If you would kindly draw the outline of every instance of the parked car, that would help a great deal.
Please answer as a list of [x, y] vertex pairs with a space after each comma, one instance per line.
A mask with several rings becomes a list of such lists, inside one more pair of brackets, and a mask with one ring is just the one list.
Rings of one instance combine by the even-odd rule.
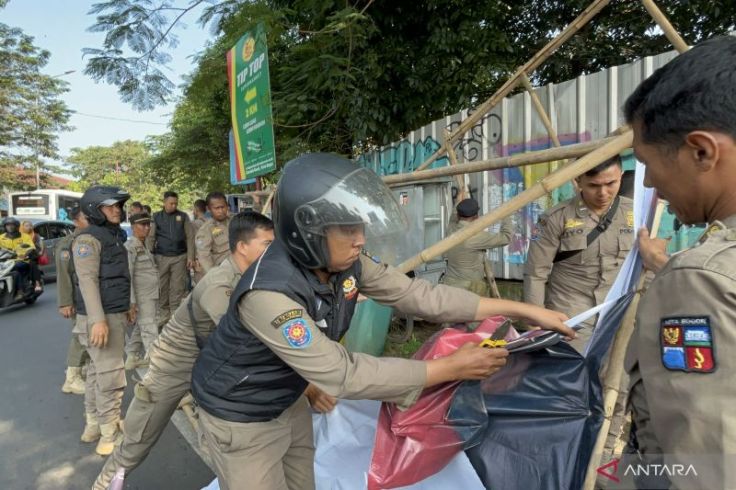
[[40, 268], [44, 275], [44, 280], [48, 281], [56, 278], [55, 248], [59, 239], [73, 233], [75, 227], [71, 222], [52, 220], [29, 220], [33, 222], [35, 231], [42, 237], [46, 255], [49, 259], [47, 265], [41, 265]]

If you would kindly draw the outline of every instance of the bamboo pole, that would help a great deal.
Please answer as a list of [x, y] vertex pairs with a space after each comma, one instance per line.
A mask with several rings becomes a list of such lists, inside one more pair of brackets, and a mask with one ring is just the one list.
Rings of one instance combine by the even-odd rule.
[[529, 94], [533, 105], [548, 133], [555, 147], [560, 147], [561, 145], [557, 133], [553, 127], [552, 122], [535, 91], [527, 75], [528, 74], [523, 74], [521, 80], [526, 90]]
[[261, 214], [267, 215], [269, 213], [274, 195], [276, 191], [271, 191], [264, 205], [261, 210]]
[[[595, 0], [556, 37], [541, 49], [528, 61], [518, 69], [494, 95], [479, 106], [470, 116], [463, 120], [451, 135], [452, 140], [456, 139], [458, 135], [464, 134], [470, 129], [518, 85], [522, 75], [533, 72], [537, 68], [563, 44], [586, 24], [606, 6], [610, 3], [610, 0]], [[415, 170], [423, 170], [445, 153], [446, 147], [442, 146]]]
[[[603, 399], [604, 419], [598, 434], [588, 467], [583, 490], [593, 490], [596, 482], [597, 469], [601, 464], [600, 458], [607, 439], [616, 402], [619, 396], [623, 371], [624, 359], [634, 328], [637, 309], [645, 279], [645, 275], [643, 272], [636, 287], [636, 293], [624, 316], [614, 339], [609, 358], [608, 367], [603, 385]], [[657, 205], [650, 233], [651, 238], [656, 237], [665, 205], [664, 201], [660, 200]]]
[[[449, 131], [445, 130], [445, 140], [446, 150], [452, 167], [457, 167], [458, 163], [456, 154], [449, 138]], [[464, 199], [465, 194], [465, 190], [464, 179], [462, 175], [456, 173], [455, 180], [458, 187], [458, 200]]]
[[387, 185], [394, 185], [459, 174], [465, 174], [534, 164], [573, 158], [581, 157], [615, 139], [615, 137], [604, 138], [604, 139], [532, 152], [522, 153], [510, 156], [465, 163], [456, 167], [450, 166], [381, 177]]
[[413, 270], [420, 265], [438, 256], [497, 222], [510, 215], [528, 204], [587, 171], [624, 150], [631, 147], [633, 138], [631, 131], [609, 140], [606, 144], [596, 149], [574, 162], [548, 175], [533, 186], [503, 204], [491, 212], [481, 217], [462, 229], [422, 251], [418, 254], [402, 263], [397, 267], [401, 272], [406, 273]]
[[683, 53], [689, 49], [688, 45], [672, 25], [668, 19], [653, 0], [641, 0], [644, 6], [653, 19], [663, 31], [665, 35], [679, 53]]

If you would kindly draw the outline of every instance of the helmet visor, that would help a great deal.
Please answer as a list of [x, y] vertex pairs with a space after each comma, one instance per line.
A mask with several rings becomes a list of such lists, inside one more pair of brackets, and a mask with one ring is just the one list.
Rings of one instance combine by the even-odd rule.
[[408, 227], [408, 221], [391, 191], [375, 173], [362, 167], [349, 174], [339, 181], [320, 197], [297, 208], [295, 212], [295, 222], [302, 231], [314, 234], [325, 235], [328, 228], [334, 227], [350, 232], [352, 225], [362, 225], [366, 238], [376, 238], [405, 232]]

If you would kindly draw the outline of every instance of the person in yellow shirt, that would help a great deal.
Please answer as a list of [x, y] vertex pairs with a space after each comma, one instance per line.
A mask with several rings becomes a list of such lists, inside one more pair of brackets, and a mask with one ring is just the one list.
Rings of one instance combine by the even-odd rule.
[[19, 228], [20, 224], [17, 219], [11, 217], [3, 219], [3, 227], [4, 233], [0, 234], [0, 248], [9, 250], [16, 253], [18, 262], [17, 269], [21, 276], [29, 274], [37, 292], [42, 290], [38, 265], [33, 259], [37, 252], [31, 236], [20, 232]]

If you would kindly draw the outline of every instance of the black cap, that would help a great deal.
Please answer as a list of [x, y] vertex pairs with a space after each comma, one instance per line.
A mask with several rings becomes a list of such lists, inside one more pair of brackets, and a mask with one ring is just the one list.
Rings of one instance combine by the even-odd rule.
[[150, 223], [151, 219], [149, 214], [144, 212], [145, 213], [138, 213], [134, 214], [129, 217], [129, 221], [131, 225], [135, 224], [139, 224]]
[[478, 214], [479, 210], [479, 205], [476, 200], [471, 198], [467, 198], [458, 203], [456, 207], [457, 212], [459, 217], [466, 218], [474, 217]]

